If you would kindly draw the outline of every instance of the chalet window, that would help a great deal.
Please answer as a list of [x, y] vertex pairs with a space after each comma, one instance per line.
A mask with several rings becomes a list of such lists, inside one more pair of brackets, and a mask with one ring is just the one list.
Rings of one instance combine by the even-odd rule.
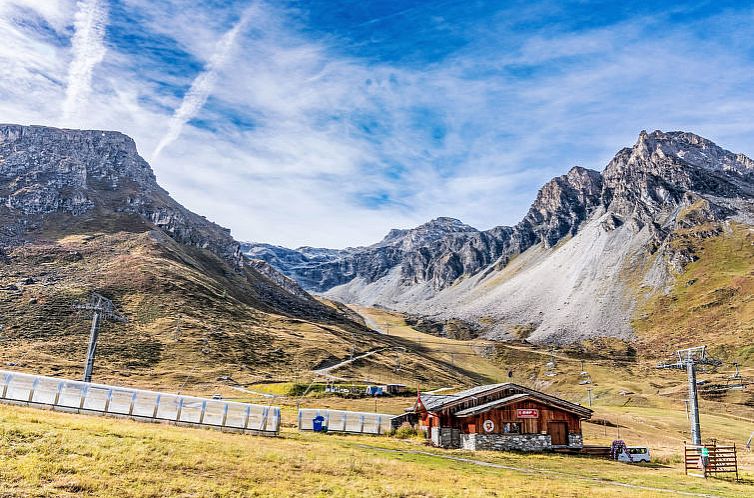
[[521, 427], [521, 423], [515, 422], [504, 422], [502, 428], [504, 434], [521, 434], [522, 432]]

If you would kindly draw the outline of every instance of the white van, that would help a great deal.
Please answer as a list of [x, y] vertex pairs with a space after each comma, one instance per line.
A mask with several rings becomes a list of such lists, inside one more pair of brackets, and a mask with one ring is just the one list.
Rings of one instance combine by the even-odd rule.
[[628, 463], [632, 463], [645, 462], [649, 463], [651, 459], [650, 450], [646, 447], [637, 447], [633, 446], [631, 447], [626, 447], [623, 452], [618, 454], [618, 461]]

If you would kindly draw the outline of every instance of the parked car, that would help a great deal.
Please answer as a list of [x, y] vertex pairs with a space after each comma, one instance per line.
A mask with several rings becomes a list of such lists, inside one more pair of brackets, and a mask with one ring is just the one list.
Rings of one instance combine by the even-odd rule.
[[625, 447], [623, 451], [618, 454], [618, 461], [628, 463], [634, 463], [645, 462], [649, 463], [651, 461], [651, 457], [649, 448], [645, 447]]
[[223, 398], [221, 394], [213, 394], [212, 397], [213, 400], [222, 400]]

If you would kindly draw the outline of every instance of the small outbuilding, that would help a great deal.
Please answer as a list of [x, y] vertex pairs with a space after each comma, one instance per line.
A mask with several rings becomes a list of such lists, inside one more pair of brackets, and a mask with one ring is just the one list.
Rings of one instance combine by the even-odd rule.
[[382, 386], [385, 393], [392, 395], [397, 395], [406, 393], [408, 389], [405, 384], [387, 384]]
[[583, 444], [581, 421], [591, 418], [592, 410], [577, 404], [512, 383], [502, 383], [477, 387], [449, 395], [420, 394], [412, 410], [417, 415], [420, 428], [427, 431], [433, 445], [448, 448], [461, 448], [471, 450], [499, 450], [544, 451], [559, 448], [581, 448]]

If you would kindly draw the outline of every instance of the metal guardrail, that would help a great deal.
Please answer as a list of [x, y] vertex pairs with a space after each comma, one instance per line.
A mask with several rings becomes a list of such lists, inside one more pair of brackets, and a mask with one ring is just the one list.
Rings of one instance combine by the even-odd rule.
[[177, 425], [203, 427], [260, 435], [278, 435], [280, 428], [280, 407], [249, 404], [106, 385], [0, 370], [0, 402], [71, 412], [128, 418], [143, 421], [173, 423]]
[[324, 418], [323, 425], [327, 428], [327, 432], [349, 433], [362, 434], [372, 434], [377, 435], [389, 433], [392, 428], [391, 421], [394, 415], [365, 412], [358, 412], [322, 409], [310, 409], [299, 409], [298, 414], [298, 429], [301, 431], [314, 431], [314, 418], [320, 416]]

